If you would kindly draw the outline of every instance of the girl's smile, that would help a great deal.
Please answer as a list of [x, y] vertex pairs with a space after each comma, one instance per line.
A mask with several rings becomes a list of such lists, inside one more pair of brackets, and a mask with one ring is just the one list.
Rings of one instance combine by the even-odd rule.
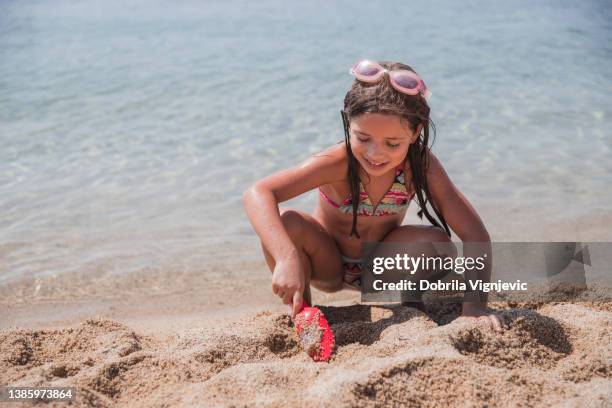
[[365, 161], [372, 167], [376, 169], [382, 168], [383, 166], [387, 164], [387, 162], [376, 162], [372, 160], [370, 160], [366, 157], [364, 157]]

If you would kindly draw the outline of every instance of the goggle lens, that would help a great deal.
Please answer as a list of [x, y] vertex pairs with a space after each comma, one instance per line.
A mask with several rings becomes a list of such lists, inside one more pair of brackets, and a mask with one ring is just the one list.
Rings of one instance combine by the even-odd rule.
[[411, 75], [406, 72], [397, 72], [393, 77], [396, 84], [403, 88], [410, 89], [416, 89], [419, 85], [419, 81], [415, 77]]
[[381, 68], [377, 63], [370, 61], [361, 61], [361, 62], [355, 66], [354, 70], [356, 74], [369, 77], [373, 77], [378, 75], [382, 72]]

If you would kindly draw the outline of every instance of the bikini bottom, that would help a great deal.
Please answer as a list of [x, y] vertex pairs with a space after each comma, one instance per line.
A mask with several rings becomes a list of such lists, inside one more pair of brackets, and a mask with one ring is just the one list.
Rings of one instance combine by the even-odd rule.
[[361, 291], [361, 272], [363, 268], [363, 260], [360, 258], [352, 258], [341, 255], [344, 274], [343, 276], [344, 282], [344, 287], [347, 289]]

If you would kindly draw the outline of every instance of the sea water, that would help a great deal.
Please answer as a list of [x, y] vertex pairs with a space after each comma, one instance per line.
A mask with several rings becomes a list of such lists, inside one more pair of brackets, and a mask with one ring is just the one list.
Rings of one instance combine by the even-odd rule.
[[[556, 221], [609, 210], [612, 199], [612, 8], [608, 1], [470, 1], [304, 2], [296, 4], [279, 1], [47, 1], [2, 1], [0, 5], [0, 283], [24, 276], [98, 270], [120, 274], [178, 261], [183, 269], [196, 268], [219, 254], [213, 248], [255, 237], [242, 208], [241, 193], [258, 179], [299, 162], [343, 138], [340, 116], [344, 94], [352, 82], [347, 68], [359, 58], [395, 60], [407, 63], [420, 73], [433, 93], [430, 102], [437, 135], [433, 149], [455, 184], [479, 210], [497, 209], [500, 223], [512, 223], [543, 211]], [[308, 194], [290, 203], [308, 211], [317, 196]], [[238, 245], [231, 251], [238, 256], [261, 256]]]

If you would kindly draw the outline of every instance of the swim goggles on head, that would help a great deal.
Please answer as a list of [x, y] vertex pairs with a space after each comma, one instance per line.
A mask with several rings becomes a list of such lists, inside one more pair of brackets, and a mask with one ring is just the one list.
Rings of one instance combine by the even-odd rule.
[[375, 61], [367, 60], [360, 60], [348, 71], [360, 81], [368, 83], [374, 83], [379, 81], [385, 73], [388, 73], [391, 85], [399, 92], [409, 95], [415, 95], [420, 93], [427, 99], [431, 94], [422, 79], [414, 72], [407, 70], [387, 70]]

